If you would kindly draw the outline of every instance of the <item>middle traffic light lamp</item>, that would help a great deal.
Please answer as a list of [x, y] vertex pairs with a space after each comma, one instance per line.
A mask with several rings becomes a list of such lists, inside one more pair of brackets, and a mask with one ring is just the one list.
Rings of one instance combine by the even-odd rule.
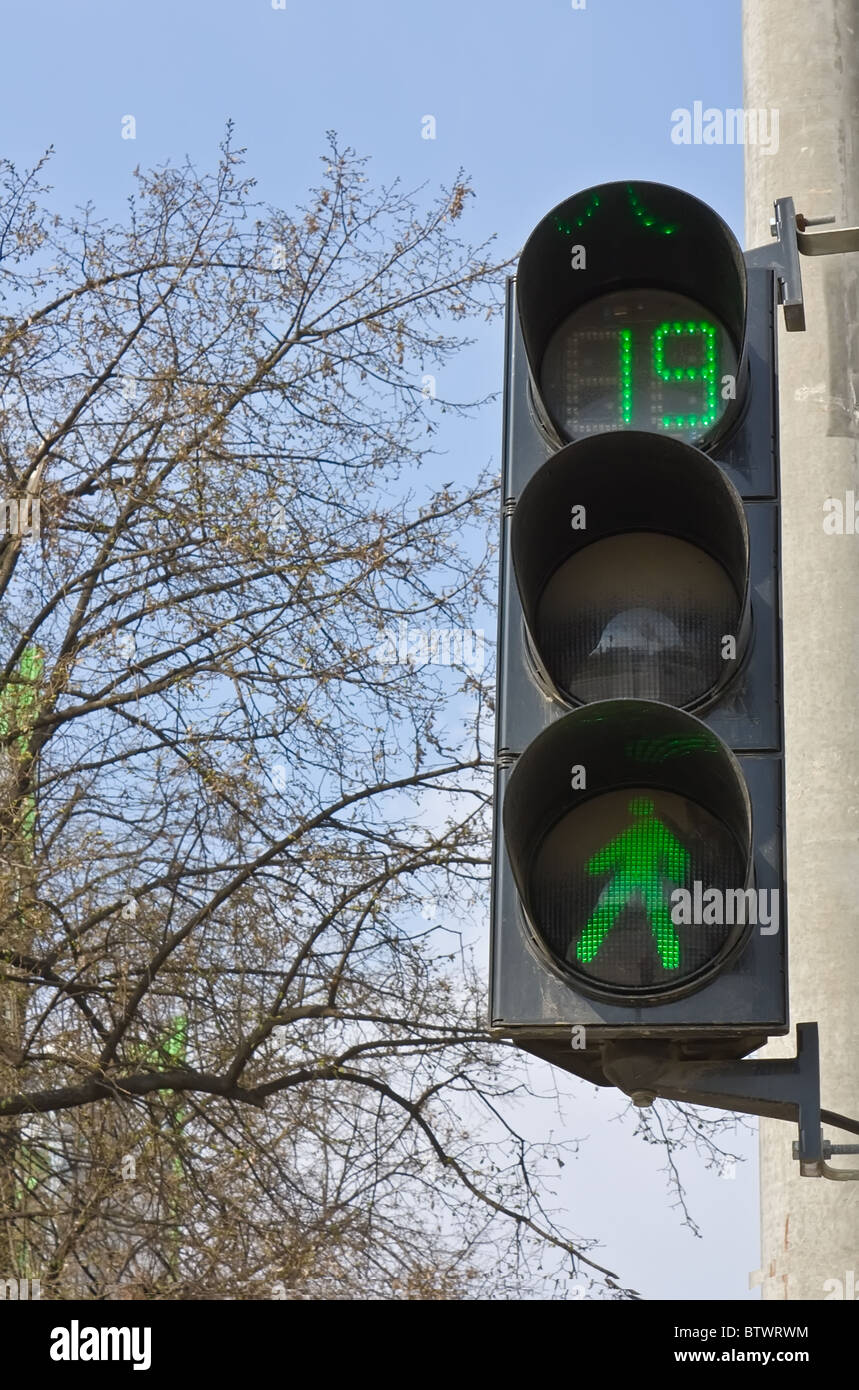
[[742, 503], [733, 485], [706, 455], [674, 438], [642, 433], [604, 434], [560, 450], [533, 477], [518, 500], [512, 520], [512, 559], [529, 640], [529, 652], [541, 676], [561, 699], [575, 704], [622, 696], [640, 696], [695, 710], [709, 703], [728, 682], [745, 653], [748, 636], [748, 530]]

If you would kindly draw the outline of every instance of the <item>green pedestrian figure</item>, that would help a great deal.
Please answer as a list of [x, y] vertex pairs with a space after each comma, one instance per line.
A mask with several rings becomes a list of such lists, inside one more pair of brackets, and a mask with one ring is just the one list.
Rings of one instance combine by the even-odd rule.
[[592, 961], [623, 909], [635, 899], [642, 903], [650, 920], [661, 962], [665, 969], [677, 969], [680, 963], [680, 945], [664, 891], [664, 881], [667, 877], [676, 886], [680, 886], [686, 877], [690, 856], [669, 829], [656, 817], [653, 801], [645, 797], [635, 797], [629, 803], [628, 809], [636, 821], [588, 860], [585, 871], [594, 876], [609, 873], [614, 875], [602, 892], [598, 902], [579, 939], [575, 955], [582, 964]]

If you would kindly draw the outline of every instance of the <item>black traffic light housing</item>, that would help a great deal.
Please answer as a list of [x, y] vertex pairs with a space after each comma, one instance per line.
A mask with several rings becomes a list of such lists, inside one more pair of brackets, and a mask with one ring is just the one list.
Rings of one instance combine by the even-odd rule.
[[[508, 295], [499, 633], [499, 684], [492, 909], [491, 1026], [529, 1051], [602, 1082], [601, 1047], [612, 1040], [676, 1049], [688, 1057], [740, 1057], [787, 1028], [775, 272], [746, 262], [731, 232], [714, 211], [685, 192], [649, 183], [614, 183], [577, 194], [547, 215], [529, 238]], [[685, 929], [666, 922], [662, 899], [672, 885], [694, 894], [696, 865], [733, 899], [769, 905], [769, 921], [725, 921], [708, 935], [706, 917]]]

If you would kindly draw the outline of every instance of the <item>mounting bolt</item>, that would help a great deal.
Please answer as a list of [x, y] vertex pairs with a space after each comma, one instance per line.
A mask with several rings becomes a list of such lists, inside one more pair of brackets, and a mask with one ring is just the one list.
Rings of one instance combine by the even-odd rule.
[[635, 1106], [642, 1108], [646, 1108], [651, 1106], [656, 1098], [655, 1093], [649, 1091], [639, 1090], [630, 1094], [630, 1099]]
[[[848, 1154], [855, 1154], [859, 1153], [859, 1145], [844, 1145], [834, 1144], [830, 1141], [826, 1139], [821, 1139], [821, 1157], [826, 1160], [835, 1155]], [[798, 1159], [800, 1155], [800, 1147], [798, 1141], [793, 1141], [792, 1148], [792, 1154], [794, 1159]]]
[[827, 215], [819, 217], [806, 217], [802, 214], [796, 214], [796, 224], [799, 231], [804, 231], [807, 227], [834, 223], [837, 220], [835, 215]]

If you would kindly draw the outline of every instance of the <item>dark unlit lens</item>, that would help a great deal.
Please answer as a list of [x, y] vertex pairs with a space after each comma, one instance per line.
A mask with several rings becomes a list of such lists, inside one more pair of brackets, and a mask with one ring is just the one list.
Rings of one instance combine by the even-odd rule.
[[535, 634], [539, 650], [553, 681], [563, 693], [580, 702], [627, 697], [653, 699], [683, 707], [702, 699], [721, 677], [730, 644], [724, 640], [737, 632], [741, 603], [726, 570], [702, 549], [673, 536], [641, 532], [605, 538], [569, 556], [549, 580], [537, 605]]

